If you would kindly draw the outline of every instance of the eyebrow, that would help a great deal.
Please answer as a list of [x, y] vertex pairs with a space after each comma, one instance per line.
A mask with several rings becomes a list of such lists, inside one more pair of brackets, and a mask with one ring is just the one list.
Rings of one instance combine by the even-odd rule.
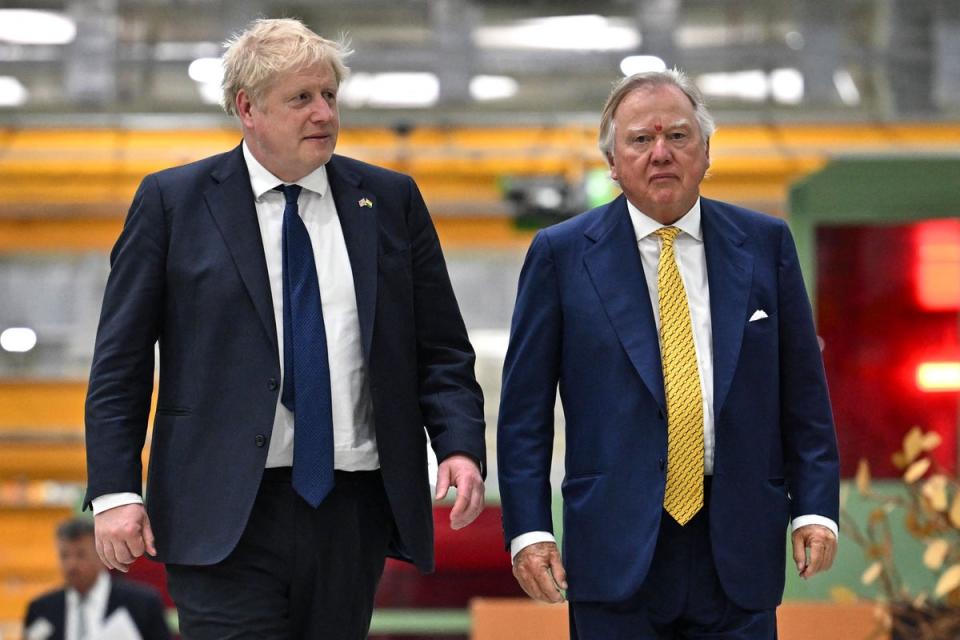
[[[684, 118], [677, 120], [663, 128], [663, 130], [668, 130], [691, 126], [690, 120]], [[630, 127], [626, 128], [626, 133], [638, 133], [651, 131], [655, 130], [655, 127], [640, 126], [636, 127]]]

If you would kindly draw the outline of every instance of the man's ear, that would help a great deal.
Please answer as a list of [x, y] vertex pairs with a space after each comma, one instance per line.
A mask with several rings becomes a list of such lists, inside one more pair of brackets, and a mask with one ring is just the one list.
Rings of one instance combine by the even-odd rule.
[[243, 125], [248, 127], [252, 125], [252, 114], [253, 104], [251, 98], [245, 89], [240, 89], [237, 93], [235, 99], [235, 109], [240, 120]]
[[705, 147], [706, 147], [705, 152], [707, 161], [707, 165], [709, 169], [710, 163], [710, 139], [707, 139]]
[[606, 157], [610, 171], [610, 178], [615, 181], [619, 181], [619, 178], [615, 163], [614, 157], [612, 153], [605, 153]]

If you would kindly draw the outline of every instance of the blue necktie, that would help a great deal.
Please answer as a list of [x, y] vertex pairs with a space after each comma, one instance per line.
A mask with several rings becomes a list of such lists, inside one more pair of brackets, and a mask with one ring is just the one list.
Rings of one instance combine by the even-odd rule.
[[319, 284], [310, 237], [298, 211], [299, 185], [284, 185], [276, 188], [284, 193], [286, 204], [284, 209], [282, 229], [284, 354], [284, 380], [281, 403], [294, 413], [294, 445], [292, 484], [295, 491], [316, 508], [334, 486], [333, 434], [329, 363]]

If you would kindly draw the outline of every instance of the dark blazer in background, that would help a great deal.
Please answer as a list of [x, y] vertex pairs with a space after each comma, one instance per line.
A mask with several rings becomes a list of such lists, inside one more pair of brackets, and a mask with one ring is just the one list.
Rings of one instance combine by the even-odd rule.
[[[169, 640], [170, 633], [165, 616], [165, 608], [159, 595], [149, 588], [111, 576], [109, 597], [105, 611], [105, 619], [119, 608], [126, 608], [144, 640]], [[48, 640], [63, 640], [65, 632], [66, 592], [63, 588], [40, 596], [29, 604], [24, 623], [25, 630], [37, 619], [44, 618], [55, 627]]]
[[[636, 594], [646, 576], [656, 546], [666, 477], [667, 439], [666, 409], [658, 337], [635, 234], [623, 195], [610, 203], [540, 232], [534, 239], [522, 271], [504, 375], [498, 442], [499, 478], [507, 542], [526, 531], [552, 531], [549, 473], [557, 383], [566, 417], [563, 547], [571, 600], [617, 602]], [[816, 514], [838, 521], [838, 459], [832, 419], [818, 343], [792, 237], [784, 221], [702, 197], [701, 208], [712, 322], [715, 450], [709, 522], [716, 569], [728, 598], [747, 610], [770, 609], [780, 603], [784, 586], [786, 527], [793, 516]], [[763, 310], [768, 317], [749, 321], [756, 310]]]
[[[244, 529], [259, 486], [274, 422], [281, 375], [273, 305], [252, 189], [240, 146], [227, 153], [145, 177], [137, 192], [122, 233], [113, 250], [86, 402], [86, 433], [89, 482], [86, 501], [110, 492], [141, 492], [140, 450], [144, 441], [154, 375], [154, 344], [159, 341], [159, 388], [145, 500], [161, 562], [200, 565], [216, 563], [231, 552]], [[439, 460], [459, 451], [474, 457], [485, 470], [482, 396], [472, 371], [475, 358], [448, 277], [436, 233], [416, 184], [407, 176], [335, 155], [326, 166], [352, 269], [382, 475], [397, 529], [392, 553], [413, 561], [423, 572], [433, 569], [432, 508], [427, 471], [425, 425]]]

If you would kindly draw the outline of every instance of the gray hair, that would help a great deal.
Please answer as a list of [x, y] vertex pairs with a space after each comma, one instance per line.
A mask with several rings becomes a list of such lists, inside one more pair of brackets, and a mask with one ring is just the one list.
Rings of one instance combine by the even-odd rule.
[[223, 94], [222, 105], [227, 114], [236, 115], [236, 97], [241, 89], [246, 92], [254, 103], [258, 103], [279, 74], [301, 70], [327, 61], [333, 69], [338, 86], [350, 74], [344, 60], [352, 53], [346, 40], [332, 41], [319, 36], [297, 19], [256, 19], [243, 32], [236, 34], [225, 43], [226, 51], [223, 58], [224, 72], [222, 83]]
[[94, 537], [95, 533], [94, 523], [91, 518], [81, 517], [75, 517], [64, 521], [59, 524], [56, 530], [56, 539], [62, 541], [67, 541], [72, 542], [87, 537]]
[[607, 99], [602, 111], [598, 142], [599, 147], [605, 159], [609, 159], [613, 149], [615, 129], [614, 115], [618, 107], [628, 94], [642, 87], [673, 86], [681, 90], [690, 100], [704, 143], [708, 142], [716, 129], [715, 121], [707, 108], [702, 94], [694, 82], [683, 72], [677, 69], [669, 70], [644, 72], [625, 77], [616, 84]]

